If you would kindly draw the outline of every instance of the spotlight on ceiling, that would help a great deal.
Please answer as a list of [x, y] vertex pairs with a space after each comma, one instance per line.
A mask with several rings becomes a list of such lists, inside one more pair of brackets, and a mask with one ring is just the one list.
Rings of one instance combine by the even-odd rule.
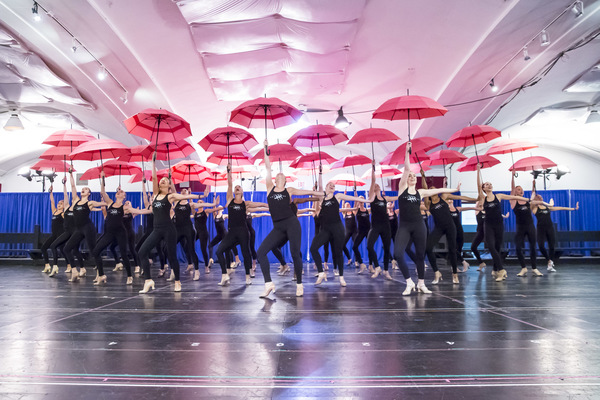
[[101, 65], [97, 75], [97, 78], [102, 81], [103, 80], [107, 77], [107, 72], [105, 67]]
[[493, 78], [492, 78], [489, 85], [490, 85], [492, 93], [493, 92], [497, 92], [499, 90], [497, 86], [496, 87], [495, 82]]
[[550, 43], [549, 35], [547, 31], [546, 30], [542, 30], [540, 34], [540, 45], [543, 47], [545, 47], [549, 45]]
[[35, 0], [33, 3], [32, 12], [34, 21], [38, 22], [41, 21], [41, 16], [39, 13], [39, 7], [37, 2]]
[[585, 123], [587, 124], [596, 123], [600, 122], [600, 114], [597, 109], [592, 109], [590, 112], [589, 116], [587, 118]]
[[575, 18], [577, 18], [583, 15], [584, 11], [584, 6], [582, 1], [576, 1], [571, 9], [571, 10], [575, 16]]
[[32, 181], [31, 170], [28, 168], [30, 167], [24, 167], [20, 169], [19, 170], [17, 174], [19, 176], [21, 176], [25, 178], [29, 181]]
[[335, 128], [342, 129], [347, 127], [352, 123], [348, 121], [348, 120], [344, 115], [342, 107], [338, 110], [338, 116], [334, 124]]
[[4, 130], [11, 131], [22, 130], [25, 128], [24, 127], [18, 116], [16, 112], [13, 112], [10, 117], [4, 126]]
[[523, 50], [523, 53], [524, 61], [529, 61], [531, 58], [528, 53], [528, 50], [526, 46]]
[[570, 169], [566, 166], [562, 165], [558, 165], [555, 173], [556, 175], [556, 179], [559, 180], [562, 176], [566, 174], [571, 173]]

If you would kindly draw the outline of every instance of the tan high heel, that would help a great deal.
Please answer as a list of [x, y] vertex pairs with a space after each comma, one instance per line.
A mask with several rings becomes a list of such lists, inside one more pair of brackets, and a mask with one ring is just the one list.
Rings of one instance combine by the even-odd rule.
[[381, 268], [380, 267], [376, 267], [372, 276], [370, 277], [374, 279], [378, 277], [381, 272]]
[[281, 266], [281, 267], [279, 271], [278, 270], [278, 275], [284, 275], [290, 272], [290, 268], [287, 264], [283, 266]]
[[340, 284], [342, 287], [346, 287], [347, 285], [347, 284], [343, 276], [340, 276], [339, 279]]
[[442, 275], [440, 271], [435, 271], [434, 276], [434, 281], [433, 279], [432, 284], [438, 284], [439, 282], [439, 281], [443, 280]]
[[505, 269], [503, 269], [501, 270], [496, 272], [496, 279], [494, 279], [498, 282], [500, 282], [506, 279], [507, 275], [507, 273]]
[[80, 268], [79, 275], [79, 277], [83, 277], [86, 276], [86, 272], [87, 272], [85, 268]]
[[51, 268], [50, 264], [45, 264], [45, 266], [42, 272], [45, 273], [49, 273], [51, 272]]
[[382, 276], [387, 280], [391, 280], [389, 281], [393, 280], [389, 272], [384, 270], [382, 273]]
[[485, 272], [486, 264], [483, 262], [479, 264], [479, 267], [477, 271], [483, 272], [484, 270]]
[[171, 269], [170, 275], [168, 279], [166, 280], [169, 281], [175, 281], [175, 275], [173, 269]]
[[297, 284], [296, 293], [296, 297], [302, 297], [304, 293], [303, 284]]
[[79, 279], [79, 275], [76, 269], [73, 269], [73, 272], [70, 279], [69, 278], [69, 282], [77, 282]]
[[543, 276], [543, 274], [536, 268], [534, 269], [532, 269], [533, 274], [536, 276]]
[[462, 271], [458, 271], [461, 272], [465, 273], [468, 272], [469, 267], [470, 267], [469, 263], [465, 260], [464, 259], [462, 263], [463, 267]]
[[106, 284], [107, 280], [107, 279], [106, 275], [101, 275], [103, 276], [98, 276], [97, 280], [92, 284], [98, 286], [96, 285]]
[[357, 274], [361, 274], [365, 272], [367, 268], [365, 264], [363, 263], [362, 262], [359, 266], [360, 268], [358, 272], [357, 273]]
[[174, 290], [172, 291], [177, 292], [181, 292], [182, 290], [181, 282], [179, 281], [175, 281]]
[[459, 280], [458, 274], [454, 274], [453, 272], [452, 276], [452, 280], [453, 284], [458, 284], [460, 283]]
[[252, 280], [250, 275], [248, 275], [250, 274], [246, 275], [246, 282], [245, 280], [246, 285], [250, 285], [252, 284]]
[[200, 274], [199, 270], [194, 270], [193, 274], [193, 279], [194, 281], [198, 281], [200, 278]]
[[54, 265], [52, 268], [51, 272], [50, 272], [49, 276], [52, 277], [58, 274], [59, 273], [59, 269], [58, 265]]
[[139, 293], [143, 294], [155, 289], [155, 282], [151, 279], [145, 281], [143, 290], [139, 291]]
[[127, 285], [132, 285], [133, 283], [133, 277], [127, 277], [126, 284]]
[[194, 266], [192, 264], [188, 264], [188, 265], [185, 272], [188, 273], [186, 272], [193, 273], [194, 271]]
[[318, 278], [316, 282], [315, 281], [315, 285], [320, 285], [323, 281], [327, 281], [327, 276], [325, 272], [322, 272], [318, 274]]
[[518, 274], [517, 275], [517, 276], [522, 277], [526, 276], [527, 274], [527, 268], [522, 268]]
[[115, 269], [114, 267], [113, 272], [120, 271], [124, 270], [123, 269], [123, 265], [122, 263], [119, 263], [115, 264]]
[[406, 282], [407, 284], [405, 289], [402, 293], [403, 297], [404, 296], [410, 295], [414, 290], [415, 292], [415, 285], [411, 278], [409, 278]]
[[265, 291], [258, 297], [263, 298], [264, 298], [268, 296], [271, 292], [274, 293], [275, 293], [276, 289], [274, 283], [272, 282], [268, 282], [266, 283], [265, 284]]
[[418, 284], [417, 285], [417, 290], [422, 293], [426, 294], [430, 294], [432, 293], [425, 285], [424, 281], [419, 280]]
[[72, 268], [71, 265], [67, 265], [67, 267], [65, 271], [65, 273], [70, 273], [72, 272]]
[[221, 282], [218, 283], [219, 286], [225, 286], [229, 285], [230, 282], [230, 278], [228, 274], [223, 274], [222, 277]]

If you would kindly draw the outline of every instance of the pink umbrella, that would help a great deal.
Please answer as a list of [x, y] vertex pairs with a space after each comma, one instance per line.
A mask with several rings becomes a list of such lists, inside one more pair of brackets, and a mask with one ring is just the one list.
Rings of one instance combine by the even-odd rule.
[[[405, 158], [406, 146], [400, 147], [394, 151], [390, 153], [381, 161], [380, 165], [403, 165], [405, 162]], [[410, 154], [409, 159], [411, 163], [420, 163], [424, 161], [429, 160], [429, 155], [422, 151], [420, 152], [414, 152]]]
[[320, 152], [313, 152], [297, 157], [290, 165], [291, 168], [315, 168], [315, 161], [321, 160], [324, 164], [329, 164], [337, 162], [335, 158], [324, 152], [318, 153]]
[[54, 146], [65, 146], [76, 147], [81, 144], [91, 140], [95, 140], [96, 137], [86, 132], [77, 130], [70, 129], [68, 130], [61, 130], [56, 132], [52, 134], [43, 141], [42, 144], [46, 144]]
[[141, 161], [139, 162], [149, 161], [152, 157], [153, 152], [152, 148], [148, 145], [139, 145], [137, 146], [133, 146], [130, 148], [131, 152], [118, 158], [121, 161], [129, 162], [134, 161]]
[[[129, 183], [133, 183], [140, 182], [144, 178], [148, 181], [152, 181], [152, 171], [148, 170], [144, 170], [146, 171], [141, 171], [133, 175], [129, 181]], [[168, 177], [168, 171], [167, 169], [157, 170], [157, 179], [161, 179], [164, 177]]]
[[240, 178], [245, 177], [252, 178], [260, 175], [260, 173], [257, 168], [253, 166], [251, 167], [245, 166], [247, 167], [233, 165], [232, 168], [232, 174], [234, 174]]
[[454, 133], [446, 142], [446, 147], [465, 147], [474, 145], [476, 157], [478, 157], [476, 145], [477, 144], [485, 143], [501, 136], [501, 132], [493, 127], [485, 125], [472, 125], [464, 128]]
[[100, 179], [102, 170], [101, 167], [93, 167], [87, 170], [81, 175], [80, 180], [86, 181], [94, 179]]
[[227, 165], [230, 160], [232, 164], [236, 166], [253, 165], [253, 162], [249, 159], [253, 156], [249, 153], [245, 152], [241, 152], [239, 153], [233, 153], [229, 154], [221, 153], [214, 153], [208, 157], [207, 162], [212, 163], [218, 165]]
[[[375, 169], [375, 176], [380, 178], [392, 176], [397, 174], [401, 172], [399, 169], [389, 166], [383, 165], [378, 165]], [[367, 170], [364, 175], [360, 178], [365, 179], [366, 179], [370, 177], [372, 172], [371, 170]]]
[[70, 167], [66, 162], [57, 160], [49, 160], [45, 159], [39, 161], [29, 168], [38, 171], [46, 170], [50, 169], [56, 172], [67, 172]]
[[483, 155], [480, 157], [476, 156], [468, 158], [468, 159], [463, 161], [457, 169], [460, 172], [472, 171], [476, 171], [478, 162], [481, 166], [481, 169], [489, 168], [500, 163], [500, 161], [493, 157], [488, 155]]
[[[289, 183], [294, 182], [299, 179], [298, 178], [292, 175], [286, 175], [286, 182]], [[266, 179], [261, 179], [259, 182], [259, 183], [264, 184], [266, 183]], [[272, 178], [273, 180], [274, 182], [274, 178]]]
[[129, 133], [143, 138], [156, 144], [163, 143], [171, 143], [183, 140], [187, 137], [192, 136], [191, 129], [189, 123], [179, 116], [166, 110], [158, 109], [146, 109], [125, 120], [124, 123]]
[[[276, 144], [269, 147], [270, 154], [269, 152], [270, 159], [274, 159], [281, 162], [286, 161], [293, 161], [298, 157], [302, 155], [302, 153], [289, 144]], [[257, 160], [263, 160], [264, 156], [264, 152], [261, 148], [261, 150], [253, 156], [251, 160], [253, 163]], [[260, 162], [263, 163], [264, 161]]]
[[504, 154], [528, 150], [539, 146], [531, 142], [525, 140], [511, 139], [501, 139], [496, 142], [489, 148], [485, 154], [490, 155]]
[[457, 162], [461, 162], [467, 159], [467, 157], [461, 153], [457, 151], [453, 150], [443, 149], [430, 154], [429, 165], [443, 165], [444, 175], [445, 177], [445, 166], [448, 164], [452, 164]]
[[247, 152], [258, 144], [258, 142], [252, 134], [243, 129], [232, 127], [216, 128], [203, 138], [198, 144], [205, 150], [209, 152], [222, 153], [234, 153]]
[[510, 167], [508, 171], [524, 171], [543, 170], [557, 166], [558, 165], [546, 157], [536, 156], [532, 156], [519, 160]]
[[257, 128], [264, 127], [265, 131], [265, 139], [266, 137], [268, 128], [275, 129], [295, 123], [302, 117], [302, 112], [291, 105], [277, 98], [259, 98], [242, 103], [231, 112], [230, 122], [234, 122], [247, 128]]
[[311, 125], [296, 132], [288, 141], [291, 144], [298, 147], [307, 147], [311, 148], [323, 146], [331, 146], [348, 140], [347, 134], [332, 125], [317, 124], [315, 125]]
[[84, 160], [89, 161], [100, 160], [102, 165], [104, 158], [117, 158], [128, 154], [131, 152], [129, 148], [123, 144], [115, 140], [109, 139], [96, 139], [91, 141], [83, 143], [73, 150], [70, 156], [72, 160]]
[[363, 155], [349, 155], [341, 158], [337, 161], [332, 164], [331, 167], [333, 169], [349, 167], [371, 164], [373, 160]]
[[173, 143], [153, 144], [146, 145], [148, 149], [152, 153], [156, 152], [157, 155], [156, 160], [168, 160], [187, 157], [195, 152], [194, 147], [190, 143], [185, 140], [181, 140]]
[[176, 183], [196, 181], [202, 182], [203, 179], [210, 177], [211, 171], [196, 161], [188, 160], [183, 161], [179, 162], [172, 167], [171, 173], [173, 181]]
[[[410, 167], [410, 171], [414, 173], [415, 174], [419, 174], [421, 171], [421, 169], [425, 172], [432, 169], [427, 165], [427, 162], [425, 162], [420, 165], [418, 164], [411, 164]], [[393, 176], [393, 179], [400, 179], [402, 175], [404, 172], [405, 168], [401, 168], [401, 173]]]
[[354, 144], [371, 143], [372, 151], [372, 157], [374, 160], [374, 142], [380, 143], [390, 141], [399, 141], [400, 139], [397, 135], [390, 131], [386, 129], [380, 128], [371, 128], [364, 129], [359, 131], [349, 140], [347, 144]]
[[217, 186], [227, 185], [228, 181], [226, 174], [218, 174], [214, 172], [213, 172], [211, 176], [201, 179], [201, 183], [205, 184], [204, 185], [216, 187]]
[[136, 164], [131, 162], [127, 162], [118, 160], [110, 160], [103, 164], [104, 169], [106, 177], [119, 175], [119, 187], [121, 184], [121, 176], [126, 175], [133, 175], [138, 173], [143, 170]]
[[68, 146], [58, 146], [56, 147], [50, 147], [40, 155], [39, 159], [52, 160], [60, 160], [64, 161], [67, 157], [73, 150]]
[[331, 180], [333, 183], [337, 185], [348, 186], [365, 186], [366, 184], [363, 180], [359, 179], [352, 175], [344, 173], [334, 176]]

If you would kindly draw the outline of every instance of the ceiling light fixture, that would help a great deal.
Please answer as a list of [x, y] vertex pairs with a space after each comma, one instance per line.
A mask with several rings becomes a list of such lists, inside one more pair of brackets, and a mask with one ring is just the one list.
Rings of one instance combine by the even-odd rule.
[[102, 65], [100, 65], [100, 68], [97, 74], [97, 78], [102, 81], [107, 77], [107, 73], [106, 68]]
[[550, 41], [548, 33], [546, 30], [542, 30], [540, 33], [540, 46], [545, 47], [549, 45], [550, 43]]
[[29, 181], [32, 181], [31, 172], [30, 168], [28, 167], [24, 167], [20, 169], [19, 170], [17, 174], [19, 176], [21, 176], [25, 178]]
[[127, 104], [128, 100], [128, 93], [126, 90], [121, 98], [120, 96], [120, 98], [123, 103], [123, 104]]
[[334, 124], [335, 128], [342, 129], [347, 127], [352, 123], [348, 121], [348, 120], [344, 115], [342, 106], [338, 111], [338, 116]]
[[600, 114], [597, 109], [592, 109], [590, 112], [589, 116], [587, 118], [585, 123], [587, 124], [596, 123], [600, 122]]
[[500, 89], [495, 85], [495, 82], [493, 78], [492, 78], [489, 84], [490, 88], [491, 86], [491, 91], [495, 93], [496, 92]]
[[32, 12], [34, 21], [38, 22], [41, 21], [41, 16], [39, 13], [39, 7], [37, 2], [35, 0], [33, 3]]
[[4, 125], [4, 129], [8, 131], [24, 130], [24, 127], [18, 116], [19, 115], [15, 112], [16, 113], [12, 113], [6, 124]]
[[584, 5], [582, 1], [575, 1], [572, 8], [571, 9], [576, 18], [578, 18], [583, 15], [584, 11]]
[[529, 61], [531, 58], [528, 53], [528, 50], [526, 45], [523, 50], [523, 53], [524, 61]]

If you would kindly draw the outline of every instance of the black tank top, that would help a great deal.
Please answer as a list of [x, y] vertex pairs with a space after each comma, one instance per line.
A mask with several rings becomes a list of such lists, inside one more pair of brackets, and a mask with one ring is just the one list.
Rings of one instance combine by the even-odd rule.
[[420, 209], [421, 201], [421, 197], [417, 189], [416, 194], [412, 194], [408, 193], [408, 186], [400, 195], [398, 198], [398, 202], [399, 214], [401, 222], [417, 222], [421, 220], [421, 213]]
[[127, 213], [123, 215], [123, 224], [125, 228], [128, 232], [133, 232], [133, 214], [129, 213]]
[[385, 199], [382, 200], [375, 197], [374, 201], [371, 204], [371, 213], [372, 217], [371, 220], [373, 225], [378, 225], [378, 226], [382, 225], [389, 224], [389, 221], [387, 217], [387, 203]]
[[479, 226], [483, 226], [485, 219], [485, 213], [482, 211], [481, 211], [477, 213], [476, 216], [477, 225]]
[[64, 227], [65, 231], [72, 231], [74, 228], [74, 213], [71, 209], [67, 209], [64, 214]]
[[291, 204], [290, 202], [290, 207], [294, 216], [297, 216], [298, 209], [297, 205], [293, 202]]
[[347, 212], [345, 213], [344, 214], [344, 218], [345, 228], [346, 232], [352, 232], [356, 231], [356, 218], [353, 212]]
[[320, 216], [318, 215], [314, 215], [314, 219], [315, 229], [315, 234], [319, 232], [320, 230], [321, 225]]
[[113, 207], [114, 203], [110, 203], [112, 204], [107, 208], [107, 215], [105, 221], [105, 231], [124, 229], [123, 218], [124, 215], [123, 204], [119, 207]]
[[185, 204], [181, 204], [179, 201], [174, 207], [175, 219], [175, 225], [178, 227], [183, 227], [191, 225], [191, 221], [190, 217], [191, 213], [191, 207], [189, 203]]
[[339, 202], [334, 195], [331, 199], [323, 199], [319, 215], [320, 217], [320, 221], [323, 226], [327, 226], [332, 224], [341, 223]]
[[158, 196], [157, 194], [152, 203], [152, 208], [154, 219], [154, 228], [163, 228], [168, 226], [172, 223], [170, 215], [171, 204], [168, 200], [168, 195], [165, 195], [161, 200], [157, 200]]
[[58, 214], [53, 214], [52, 216], [51, 227], [51, 231], [53, 234], [57, 234], [63, 231], [64, 231], [64, 219], [61, 212]]
[[370, 221], [369, 214], [368, 210], [362, 211], [359, 209], [357, 212], [356, 217], [358, 225], [358, 230], [361, 232], [367, 232], [370, 228]]
[[552, 220], [551, 219], [551, 212], [548, 208], [539, 206], [535, 214], [536, 216], [538, 226], [552, 226], [553, 224]]
[[195, 227], [197, 232], [208, 233], [207, 224], [207, 217], [206, 213], [204, 211], [200, 212], [195, 212], [194, 217]]
[[247, 214], [246, 217], [246, 225], [249, 231], [254, 231], [253, 224], [253, 218], [251, 214]]
[[74, 214], [74, 219], [75, 227], [78, 228], [82, 227], [89, 223], [92, 223], [89, 217], [90, 213], [90, 209], [87, 202], [82, 204], [78, 201], [75, 205], [73, 210]]
[[448, 204], [444, 200], [440, 199], [437, 203], [431, 203], [429, 209], [430, 212], [434, 219], [435, 225], [444, 226], [448, 226], [454, 224]]
[[225, 225], [224, 217], [222, 215], [219, 217], [217, 217], [214, 219], [215, 227], [217, 234], [223, 235], [226, 232]]
[[454, 211], [450, 210], [450, 214], [457, 229], [462, 227], [460, 216], [460, 212], [456, 209]]
[[517, 202], [514, 206], [513, 211], [515, 215], [516, 223], [520, 225], [526, 225], [533, 224], [533, 220], [529, 201], [524, 204], [520, 204]]
[[500, 202], [494, 194], [494, 200], [490, 202], [487, 199], [487, 195], [484, 201], [483, 207], [486, 214], [485, 220], [487, 223], [498, 224], [503, 223], [501, 206]]
[[246, 207], [245, 200], [238, 204], [233, 200], [229, 203], [228, 208], [229, 221], [228, 225], [229, 229], [236, 228], [246, 227]]
[[292, 209], [290, 205], [291, 201], [290, 196], [286, 188], [281, 192], [275, 192], [273, 188], [267, 197], [267, 201], [269, 209], [273, 222], [281, 221], [295, 215], [292, 211]]
[[[146, 218], [146, 231], [152, 232], [154, 225], [154, 218], [153, 214], [145, 214]], [[150, 209], [151, 206], [149, 205], [147, 209]]]

